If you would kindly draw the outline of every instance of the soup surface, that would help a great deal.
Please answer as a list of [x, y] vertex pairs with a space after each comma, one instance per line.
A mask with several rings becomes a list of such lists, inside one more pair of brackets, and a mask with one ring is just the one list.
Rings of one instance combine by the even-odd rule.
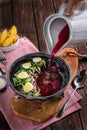
[[33, 96], [37, 97], [42, 96], [47, 96], [52, 94], [56, 92], [60, 89], [62, 82], [62, 77], [60, 73], [58, 72], [58, 68], [55, 60], [49, 58], [48, 60], [44, 58], [40, 57], [34, 57], [34, 58], [20, 65], [19, 68], [13, 76], [13, 84], [16, 89], [22, 93], [27, 95], [28, 96]]

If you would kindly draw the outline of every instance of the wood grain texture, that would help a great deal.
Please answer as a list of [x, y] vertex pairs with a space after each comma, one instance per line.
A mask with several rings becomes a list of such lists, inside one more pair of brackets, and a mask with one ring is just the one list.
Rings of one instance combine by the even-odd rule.
[[9, 0], [0, 0], [0, 31], [6, 28], [9, 28], [12, 24], [12, 16], [11, 5], [11, 1]]
[[37, 35], [36, 31], [37, 32], [35, 25], [36, 26], [34, 14], [32, 4], [32, 0], [13, 0], [12, 4], [13, 16], [12, 15], [13, 19], [13, 24], [15, 24], [17, 26], [18, 30], [18, 34], [23, 37], [24, 36], [25, 36], [31, 40], [31, 42], [33, 42], [38, 49]]
[[44, 22], [49, 15], [53, 13], [54, 13], [54, 9], [52, 3], [52, 1], [50, 0], [33, 0], [33, 4], [35, 17], [36, 24], [37, 34], [38, 40], [39, 50], [42, 52], [47, 52], [47, 48], [45, 42], [43, 34], [43, 28]]
[[[47, 17], [52, 14], [56, 12], [58, 12], [61, 2], [61, 0], [0, 0], [0, 30], [11, 27], [14, 23], [17, 26], [20, 36], [27, 36], [39, 49], [41, 51], [47, 52], [47, 48], [46, 47], [44, 38], [43, 33], [43, 24]], [[82, 108], [80, 112], [76, 112], [73, 114], [67, 117], [62, 120], [51, 125], [46, 128], [43, 129], [46, 130], [65, 130], [63, 129], [72, 130], [87, 130], [87, 87], [83, 88], [85, 89], [78, 90], [78, 93], [82, 95], [84, 99], [79, 102], [81, 104]], [[82, 45], [72, 47], [78, 52], [82, 54], [87, 54], [87, 43], [83, 43]], [[5, 119], [0, 112], [0, 130], [10, 130], [10, 128], [8, 127]], [[87, 69], [87, 61], [83, 61], [79, 60], [78, 71], [78, 72], [83, 69]]]

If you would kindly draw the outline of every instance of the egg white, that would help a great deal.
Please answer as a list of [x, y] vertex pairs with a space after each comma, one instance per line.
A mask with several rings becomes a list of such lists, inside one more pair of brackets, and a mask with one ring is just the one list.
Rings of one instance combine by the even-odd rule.
[[30, 68], [31, 67], [31, 63], [29, 62], [25, 62], [27, 63], [22, 64], [22, 67], [26, 69]]
[[40, 57], [34, 57], [33, 60], [33, 62], [37, 63], [41, 61], [43, 59]]
[[17, 78], [24, 79], [28, 77], [28, 76], [27, 72], [20, 72], [17, 76], [19, 77]]
[[31, 84], [33, 83], [27, 82], [23, 87], [24, 92], [28, 92], [32, 90], [34, 86]]

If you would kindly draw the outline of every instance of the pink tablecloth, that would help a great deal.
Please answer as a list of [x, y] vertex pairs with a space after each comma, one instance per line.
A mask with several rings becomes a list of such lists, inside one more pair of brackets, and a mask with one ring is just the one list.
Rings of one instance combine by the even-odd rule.
[[[3, 114], [9, 125], [11, 129], [12, 130], [40, 130], [49, 125], [57, 121], [74, 112], [80, 109], [81, 109], [81, 107], [77, 102], [81, 99], [83, 98], [76, 92], [69, 104], [66, 110], [61, 118], [57, 118], [56, 116], [53, 117], [49, 120], [43, 123], [40, 123], [25, 119], [21, 117], [17, 116], [14, 114], [13, 114], [10, 103], [11, 103], [11, 100], [14, 94], [13, 90], [11, 89], [9, 85], [8, 84], [7, 90], [2, 94], [0, 94], [0, 110]], [[38, 49], [26, 38], [21, 38], [19, 42], [20, 42], [20, 43], [17, 49], [11, 52], [5, 53], [6, 59], [7, 57], [8, 64], [5, 66], [1, 64], [0, 63], [0, 67], [4, 68], [7, 72], [8, 70], [8, 66], [12, 64], [13, 61], [23, 55], [34, 52], [38, 52]], [[71, 86], [67, 94], [64, 98], [64, 102], [66, 100], [73, 90]]]

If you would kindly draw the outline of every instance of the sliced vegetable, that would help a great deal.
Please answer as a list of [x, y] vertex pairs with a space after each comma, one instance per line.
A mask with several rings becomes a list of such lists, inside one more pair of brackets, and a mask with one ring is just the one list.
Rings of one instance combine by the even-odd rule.
[[29, 62], [25, 62], [27, 63], [22, 64], [22, 67], [26, 69], [30, 68], [31, 67], [31, 63]]
[[28, 77], [28, 76], [27, 72], [20, 72], [17, 76], [19, 77], [17, 78], [23, 79]]
[[28, 92], [32, 90], [34, 86], [29, 82], [27, 82], [23, 87], [24, 92]]
[[33, 60], [33, 62], [37, 63], [41, 61], [43, 59], [40, 57], [34, 57]]

